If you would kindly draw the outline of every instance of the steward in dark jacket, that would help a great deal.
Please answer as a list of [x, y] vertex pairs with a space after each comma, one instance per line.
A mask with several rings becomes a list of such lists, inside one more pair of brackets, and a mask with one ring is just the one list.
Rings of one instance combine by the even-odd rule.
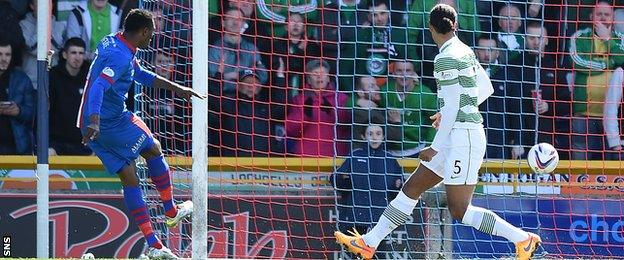
[[340, 197], [338, 204], [339, 221], [345, 225], [340, 225], [340, 229], [349, 229], [355, 226], [360, 233], [365, 232], [368, 227], [381, 216], [388, 204], [396, 195], [402, 186], [403, 180], [403, 170], [396, 159], [386, 152], [384, 145], [384, 136], [382, 128], [376, 125], [371, 125], [366, 128], [364, 139], [368, 141], [368, 145], [363, 148], [353, 150], [350, 157], [345, 160], [331, 179]]

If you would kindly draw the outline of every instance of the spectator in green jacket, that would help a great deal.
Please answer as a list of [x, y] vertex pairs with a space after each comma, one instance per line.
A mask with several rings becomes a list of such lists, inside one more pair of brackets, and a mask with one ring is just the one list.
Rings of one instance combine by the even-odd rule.
[[[386, 109], [383, 107], [380, 87], [378, 86], [374, 77], [370, 76], [356, 77], [356, 88], [354, 92], [348, 100], [345, 106], [348, 108], [352, 108], [352, 119], [353, 125], [352, 129], [353, 135], [353, 140], [360, 140], [362, 131], [358, 128], [366, 127], [374, 118], [382, 124], [388, 124], [389, 122], [386, 116]], [[402, 137], [402, 132], [400, 127], [387, 127], [386, 138], [389, 140], [400, 141]], [[400, 118], [393, 123], [397, 124], [400, 123]]]
[[373, 1], [369, 4], [368, 25], [362, 26], [357, 29], [355, 42], [351, 39], [341, 39], [340, 45], [344, 44], [345, 47], [341, 49], [339, 65], [340, 83], [340, 90], [352, 90], [354, 85], [354, 77], [351, 75], [362, 76], [371, 76], [382, 79], [388, 77], [388, 64], [390, 59], [403, 59], [416, 60], [416, 50], [414, 41], [408, 37], [405, 27], [395, 26], [390, 23], [390, 16], [389, 5], [386, 0]]
[[387, 120], [390, 125], [398, 127], [402, 130], [402, 135], [401, 142], [396, 142], [388, 141], [389, 145], [389, 149], [393, 155], [410, 157], [417, 156], [420, 150], [424, 147], [426, 143], [430, 143], [435, 135], [435, 130], [431, 126], [430, 116], [434, 115], [437, 109], [437, 98], [430, 88], [422, 84], [419, 80], [418, 74], [415, 72], [413, 63], [408, 61], [394, 61], [392, 74], [386, 85], [382, 87], [382, 103], [387, 109]]
[[[607, 1], [601, 0], [595, 5], [591, 15], [592, 21], [592, 26], [578, 31], [572, 36], [569, 47], [570, 57], [574, 74], [572, 136], [572, 159], [579, 160], [605, 160], [604, 152], [606, 148], [603, 133], [602, 119], [604, 115], [605, 94], [614, 69], [624, 64], [624, 47], [621, 43], [624, 37], [613, 29], [614, 13], [612, 5]], [[615, 144], [614, 148], [620, 147]]]

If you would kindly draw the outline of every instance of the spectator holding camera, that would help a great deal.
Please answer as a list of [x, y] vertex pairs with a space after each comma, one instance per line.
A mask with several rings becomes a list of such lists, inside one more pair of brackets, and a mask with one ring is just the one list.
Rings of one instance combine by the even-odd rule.
[[0, 39], [0, 154], [31, 154], [33, 150], [32, 135], [32, 128], [35, 109], [34, 92], [31, 82], [27, 75], [23, 72], [15, 68], [13, 57], [17, 55], [14, 51], [11, 44], [6, 39]]

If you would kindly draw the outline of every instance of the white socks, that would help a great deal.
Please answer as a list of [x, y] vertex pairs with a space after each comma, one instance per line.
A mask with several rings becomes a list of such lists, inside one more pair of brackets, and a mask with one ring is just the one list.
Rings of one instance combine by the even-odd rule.
[[528, 233], [510, 224], [491, 211], [486, 209], [469, 205], [462, 219], [462, 223], [469, 225], [485, 233], [497, 236], [501, 236], [514, 243], [517, 243], [525, 240], [529, 238]]
[[368, 246], [376, 248], [382, 240], [400, 225], [404, 224], [406, 220], [412, 213], [418, 202], [418, 200], [411, 199], [401, 191], [400, 191], [395, 199], [391, 201], [376, 224], [369, 232], [362, 236], [363, 240]]
[[[362, 236], [365, 243], [370, 247], [377, 248], [381, 241], [387, 237], [391, 232], [399, 226], [404, 224], [407, 219], [412, 213], [419, 200], [412, 199], [400, 191], [396, 198], [392, 200], [381, 216], [377, 223], [369, 232]], [[511, 242], [516, 243], [523, 241], [529, 238], [528, 233], [510, 224], [491, 211], [480, 207], [469, 205], [462, 219], [462, 223], [469, 225], [485, 233], [497, 236], [502, 236]]]

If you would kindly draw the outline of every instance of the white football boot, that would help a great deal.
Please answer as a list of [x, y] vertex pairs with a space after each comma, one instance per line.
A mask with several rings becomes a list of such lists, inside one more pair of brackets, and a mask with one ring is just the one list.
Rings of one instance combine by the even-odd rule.
[[182, 220], [192, 215], [193, 209], [193, 205], [192, 201], [188, 200], [184, 202], [176, 205], [177, 209], [177, 214], [176, 216], [172, 218], [166, 217], [165, 225], [166, 224], [169, 228], [174, 227], [178, 225]]

